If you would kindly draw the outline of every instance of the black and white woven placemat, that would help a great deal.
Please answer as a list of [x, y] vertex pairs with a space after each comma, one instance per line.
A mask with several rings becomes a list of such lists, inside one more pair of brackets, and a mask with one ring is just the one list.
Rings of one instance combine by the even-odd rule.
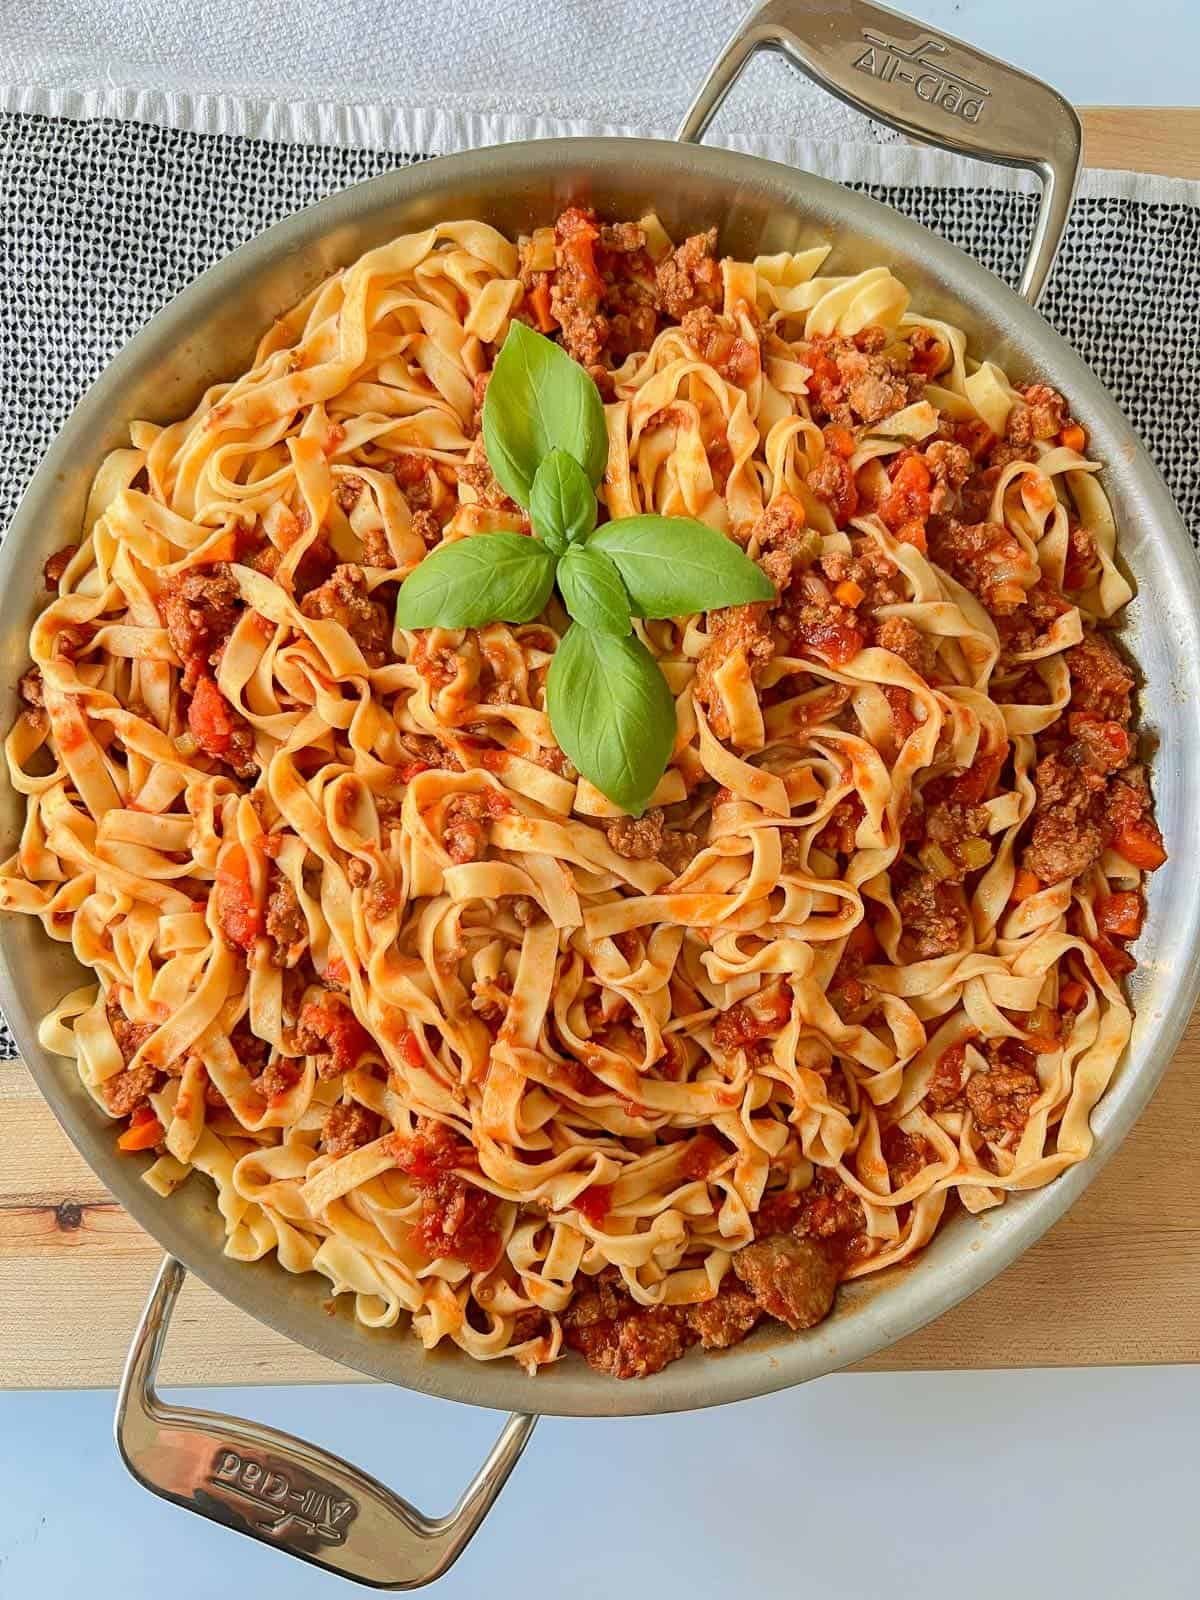
[[[199, 272], [282, 216], [362, 178], [423, 158], [364, 149], [270, 142], [106, 120], [72, 121], [4, 112], [0, 119], [0, 529], [6, 528], [19, 496], [46, 447], [87, 386], [135, 331]], [[1105, 382], [1154, 455], [1198, 544], [1200, 537], [1200, 478], [1195, 469], [1195, 420], [1200, 413], [1200, 206], [1180, 200], [1086, 193], [1078, 200], [1044, 307], [1049, 319]], [[1032, 195], [1010, 189], [956, 185], [869, 186], [870, 192], [949, 238], [1009, 281], [1016, 281], [1036, 206]], [[0, 1060], [15, 1055], [10, 1035], [0, 1022]]]

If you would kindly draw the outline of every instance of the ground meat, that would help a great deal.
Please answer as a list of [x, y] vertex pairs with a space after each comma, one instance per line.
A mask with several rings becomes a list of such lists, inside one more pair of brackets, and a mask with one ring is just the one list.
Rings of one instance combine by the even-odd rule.
[[933, 1149], [929, 1141], [920, 1133], [909, 1133], [894, 1124], [884, 1130], [881, 1139], [882, 1152], [888, 1167], [893, 1190], [900, 1189], [913, 1180], [933, 1156]]
[[1010, 413], [1006, 429], [1006, 437], [1010, 443], [1024, 447], [1034, 440], [1048, 440], [1055, 437], [1070, 421], [1069, 407], [1061, 394], [1043, 383], [1026, 387], [1021, 391], [1023, 402], [1015, 405]]
[[421, 538], [427, 549], [432, 549], [441, 542], [443, 531], [437, 516], [430, 510], [418, 510], [413, 513], [411, 526], [414, 533]]
[[382, 524], [366, 528], [361, 535], [363, 565], [374, 568], [394, 568], [395, 562]]
[[945, 514], [961, 506], [960, 490], [970, 477], [974, 467], [973, 459], [965, 446], [942, 439], [937, 439], [927, 447], [924, 456], [933, 480], [930, 496], [930, 510], [936, 514]]
[[693, 694], [706, 713], [714, 735], [718, 738], [728, 738], [731, 730], [727, 712], [715, 680], [716, 674], [734, 653], [741, 652], [747, 661], [752, 681], [756, 684], [774, 652], [769, 620], [771, 606], [765, 602], [756, 602], [709, 612], [707, 618], [707, 643], [699, 658], [693, 685]]
[[540, 920], [542, 913], [537, 901], [530, 897], [522, 895], [501, 897], [501, 904], [508, 906], [519, 925], [523, 927], [530, 927]]
[[259, 766], [255, 750], [254, 730], [249, 723], [226, 698], [209, 675], [199, 672], [188, 709], [188, 727], [199, 749], [211, 759], [225, 764], [240, 778], [252, 778], [259, 772]]
[[443, 844], [452, 861], [459, 864], [480, 860], [487, 852], [487, 821], [512, 810], [512, 804], [500, 791], [489, 789], [482, 792], [456, 795], [450, 799], [443, 814]]
[[832, 1305], [839, 1277], [836, 1264], [820, 1245], [808, 1238], [776, 1233], [745, 1247], [734, 1254], [732, 1261], [733, 1270], [764, 1311], [796, 1330], [813, 1326], [827, 1315]]
[[760, 552], [759, 565], [771, 579], [782, 596], [797, 576], [810, 568], [820, 553], [822, 543], [820, 533], [806, 525], [806, 514], [803, 506], [792, 494], [784, 493], [775, 498], [754, 525], [750, 539], [757, 541]]
[[114, 1116], [125, 1117], [146, 1100], [158, 1077], [158, 1069], [145, 1063], [137, 1067], [120, 1072], [104, 1081], [100, 1086], [102, 1095], [109, 1110]]
[[43, 565], [43, 580], [46, 590], [57, 589], [66, 570], [79, 548], [78, 543], [70, 543], [53, 553]]
[[944, 1050], [936, 1065], [925, 1095], [925, 1100], [934, 1111], [960, 1108], [966, 1074], [965, 1041]]
[[966, 840], [985, 838], [990, 824], [990, 815], [984, 807], [951, 801], [940, 801], [927, 808], [922, 819], [925, 842], [938, 846], [956, 870], [947, 874], [943, 881], [961, 883], [969, 868], [960, 848]]
[[266, 1099], [270, 1100], [284, 1095], [290, 1091], [301, 1078], [303, 1070], [299, 1062], [287, 1057], [280, 1057], [267, 1065], [256, 1082], [257, 1091]]
[[682, 322], [683, 335], [702, 361], [715, 368], [726, 380], [743, 387], [757, 375], [759, 368], [758, 354], [755, 346], [735, 333], [731, 319], [719, 317], [708, 305], [685, 312]]
[[479, 504], [489, 509], [518, 513], [520, 509], [501, 486], [485, 456], [483, 456], [481, 443], [474, 448], [479, 453], [476, 459], [470, 459], [457, 466], [458, 483], [467, 485], [474, 491]]
[[535, 1307], [523, 1310], [517, 1313], [514, 1319], [510, 1343], [514, 1345], [520, 1344], [536, 1339], [549, 1337], [552, 1330], [550, 1320], [546, 1312]]
[[847, 426], [860, 422], [870, 425], [906, 406], [920, 390], [924, 379], [909, 372], [911, 352], [907, 344], [891, 343], [885, 329], [869, 326], [851, 339], [818, 336], [799, 347], [798, 357], [813, 369], [807, 383], [809, 402], [814, 418]]
[[368, 886], [366, 897], [366, 910], [369, 918], [376, 921], [384, 919], [395, 911], [399, 903], [399, 898], [394, 888], [382, 879], [377, 879]]
[[232, 632], [240, 613], [240, 595], [237, 583], [227, 563], [218, 563], [210, 567], [189, 569], [168, 580], [157, 598], [157, 607], [163, 619], [171, 645], [185, 668], [184, 691], [191, 692], [205, 664], [212, 664]]
[[677, 877], [696, 852], [699, 840], [695, 834], [665, 827], [663, 809], [655, 806], [640, 818], [622, 817], [606, 827], [607, 842], [616, 853], [630, 860], [658, 860], [669, 866]]
[[391, 629], [387, 612], [382, 605], [370, 599], [362, 567], [344, 563], [335, 568], [329, 580], [304, 597], [300, 608], [304, 616], [315, 619], [326, 618], [338, 622], [347, 630], [358, 646], [368, 667], [381, 667], [387, 660]]
[[1031, 834], [1022, 856], [1022, 866], [1044, 883], [1051, 884], [1074, 878], [1085, 872], [1098, 860], [1104, 849], [1103, 833], [1095, 823], [1082, 819], [1065, 808], [1053, 807], [1035, 818]]
[[842, 528], [858, 510], [858, 495], [854, 473], [846, 459], [827, 451], [806, 475], [806, 485], [814, 496], [828, 505], [835, 524]]
[[1068, 718], [1068, 728], [1072, 737], [1064, 752], [1064, 760], [1073, 765], [1102, 776], [1119, 771], [1127, 765], [1132, 751], [1132, 741], [1127, 731], [1117, 721], [1104, 721], [1088, 713], [1071, 713]]
[[968, 924], [968, 917], [960, 892], [926, 872], [917, 872], [900, 890], [896, 897], [896, 907], [904, 931], [903, 938], [913, 960], [931, 959], [959, 949]]
[[559, 325], [562, 345], [573, 358], [586, 367], [601, 363], [609, 330], [608, 322], [602, 311], [604, 284], [596, 268], [592, 247], [598, 233], [593, 213], [572, 206], [561, 213], [555, 224], [555, 268], [550, 294], [551, 315]]
[[40, 668], [34, 666], [20, 678], [18, 686], [19, 695], [28, 705], [40, 707], [44, 706], [44, 682]]
[[305, 952], [308, 942], [308, 925], [295, 890], [289, 880], [273, 868], [266, 912], [266, 931], [274, 946], [271, 958], [276, 966], [294, 968]]
[[895, 413], [907, 404], [909, 392], [907, 383], [879, 361], [860, 355], [862, 369], [847, 379], [847, 399], [852, 413], [864, 423], [873, 424]]
[[656, 274], [656, 298], [659, 309], [666, 315], [676, 320], [682, 320], [687, 313], [703, 307], [715, 309], [721, 305], [723, 296], [722, 275], [719, 263], [715, 258], [717, 230], [714, 226], [706, 232], [689, 237], [658, 266]]
[[242, 1018], [235, 1026], [230, 1036], [230, 1043], [239, 1062], [253, 1077], [264, 1070], [271, 1048], [267, 1042], [253, 1032], [248, 1016]]
[[930, 518], [927, 528], [931, 560], [949, 572], [980, 598], [987, 610], [997, 619], [1010, 616], [1027, 602], [1027, 590], [1017, 577], [1018, 573], [1032, 572], [1030, 561], [1015, 538], [1003, 524], [987, 521], [968, 523], [951, 516], [934, 515]]
[[889, 616], [876, 623], [874, 644], [895, 654], [923, 678], [928, 679], [933, 669], [935, 658], [935, 642], [905, 618]]
[[544, 283], [549, 283], [549, 309], [564, 348], [590, 372], [607, 399], [610, 395], [609, 362], [619, 362], [633, 352], [648, 349], [658, 328], [645, 231], [636, 223], [599, 224], [591, 208], [569, 207], [560, 214], [555, 226], [555, 268], [550, 274], [532, 273], [523, 266], [521, 279], [538, 295]]
[[106, 1015], [110, 1029], [125, 1062], [129, 1062], [141, 1046], [156, 1030], [156, 1024], [134, 1022], [128, 1019], [120, 1005], [110, 998], [106, 1003]]
[[974, 1116], [976, 1126], [985, 1139], [995, 1143], [1013, 1143], [1023, 1130], [1033, 1104], [1042, 1090], [1036, 1075], [1028, 1071], [1014, 1068], [993, 1067], [990, 1071], [973, 1074], [965, 1087], [966, 1100]]
[[791, 1005], [789, 992], [782, 985], [756, 995], [751, 1002], [738, 1002], [718, 1017], [713, 1026], [713, 1040], [719, 1051], [730, 1054], [780, 1031], [790, 1017]]
[[867, 1224], [860, 1199], [843, 1183], [837, 1173], [818, 1167], [809, 1187], [798, 1197], [798, 1213], [793, 1224], [794, 1233], [835, 1241], [851, 1239], [861, 1234]]
[[616, 1273], [604, 1272], [590, 1283], [583, 1279], [561, 1317], [566, 1345], [580, 1352], [591, 1367], [620, 1379], [651, 1376], [684, 1354], [694, 1335], [674, 1308], [638, 1306], [624, 1290]]
[[713, 1299], [686, 1308], [686, 1322], [705, 1350], [724, 1349], [742, 1341], [763, 1316], [763, 1309], [750, 1291], [727, 1276]]
[[1068, 550], [1064, 566], [1063, 588], [1069, 590], [1076, 591], [1085, 587], [1091, 580], [1097, 566], [1097, 547], [1095, 538], [1091, 531], [1072, 520], [1068, 528]]
[[924, 450], [924, 458], [936, 483], [944, 483], [953, 488], [958, 488], [965, 484], [972, 472], [974, 464], [969, 450], [964, 445], [937, 438]]
[[370, 1036], [360, 1024], [348, 1006], [329, 998], [305, 1004], [302, 1008], [295, 1032], [294, 1042], [296, 1053], [314, 1056], [318, 1076], [323, 1080], [337, 1076], [356, 1066], [360, 1055], [374, 1044]]
[[354, 1102], [332, 1106], [324, 1119], [321, 1134], [321, 1147], [326, 1154], [339, 1157], [375, 1139], [379, 1131], [378, 1115]]
[[1134, 685], [1134, 676], [1109, 641], [1100, 634], [1090, 631], [1079, 644], [1064, 653], [1071, 679], [1072, 707], [1093, 713], [1126, 726], [1131, 718], [1131, 696]]
[[1054, 751], [1039, 761], [1034, 778], [1037, 798], [1032, 829], [1022, 856], [1022, 866], [1045, 883], [1056, 883], [1087, 871], [1104, 851], [1104, 834], [1093, 814], [1097, 797], [1104, 788], [1104, 777], [1083, 764], [1069, 761]]

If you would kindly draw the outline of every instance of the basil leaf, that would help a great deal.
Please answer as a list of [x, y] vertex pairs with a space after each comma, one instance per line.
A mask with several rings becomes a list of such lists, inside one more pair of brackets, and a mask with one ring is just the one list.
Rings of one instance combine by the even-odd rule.
[[483, 412], [483, 435], [489, 466], [506, 492], [523, 507], [529, 508], [534, 475], [545, 456], [556, 447], [565, 451], [580, 463], [593, 487], [600, 482], [607, 459], [607, 437], [602, 400], [594, 382], [560, 347], [519, 321], [512, 322], [486, 388]]
[[498, 619], [516, 624], [534, 619], [544, 609], [553, 587], [556, 562], [554, 555], [538, 540], [512, 532], [500, 531], [467, 537], [441, 547], [426, 556], [401, 585], [395, 616], [399, 627], [408, 629], [438, 626], [449, 628], [481, 626]]
[[614, 561], [628, 592], [634, 616], [654, 618], [672, 617], [738, 604], [775, 599], [775, 586], [731, 539], [695, 519], [641, 515], [604, 524], [590, 536], [586, 548], [603, 551]]
[[584, 539], [595, 525], [597, 510], [595, 490], [578, 461], [561, 449], [554, 449], [541, 461], [533, 480], [529, 508], [535, 532], [553, 549], [559, 552], [568, 544]]
[[635, 636], [619, 638], [573, 623], [556, 649], [547, 679], [547, 707], [556, 740], [571, 762], [607, 797], [634, 817], [642, 815], [672, 753], [676, 731], [676, 716], [671, 692], [653, 656]]
[[614, 636], [629, 635], [632, 627], [629, 601], [616, 566], [606, 555], [583, 546], [575, 545], [569, 548], [558, 567], [557, 578], [562, 597], [571, 616], [585, 627]]

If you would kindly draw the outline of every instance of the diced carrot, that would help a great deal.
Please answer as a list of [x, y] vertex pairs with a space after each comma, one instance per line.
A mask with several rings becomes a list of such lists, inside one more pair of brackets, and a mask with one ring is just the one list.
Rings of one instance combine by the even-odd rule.
[[979, 418], [972, 418], [955, 425], [954, 432], [956, 441], [966, 447], [975, 461], [979, 460], [993, 445], [996, 437], [987, 425]]
[[1087, 437], [1084, 429], [1077, 423], [1073, 423], [1061, 431], [1059, 435], [1059, 443], [1063, 446], [1081, 454], [1084, 450], [1087, 442]]
[[871, 927], [866, 921], [859, 922], [848, 936], [845, 953], [858, 955], [865, 962], [871, 962], [879, 952], [879, 945]]
[[1114, 848], [1131, 864], [1143, 870], [1153, 871], [1166, 861], [1167, 855], [1156, 825], [1146, 817], [1137, 821], [1128, 823], [1118, 831], [1113, 841]]
[[124, 1152], [138, 1152], [152, 1148], [160, 1142], [164, 1134], [164, 1129], [158, 1118], [151, 1113], [149, 1119], [140, 1121], [133, 1120], [117, 1141], [118, 1148]]
[[837, 584], [834, 590], [834, 594], [839, 603], [850, 608], [857, 607], [865, 597], [865, 592], [855, 581], [847, 579]]
[[1059, 1048], [1059, 1040], [1049, 1035], [1028, 1035], [1023, 1042], [1026, 1048], [1037, 1054], [1047, 1054]]
[[1083, 983], [1073, 979], [1062, 985], [1059, 995], [1059, 1004], [1063, 1010], [1076, 1011], [1080, 1009], [1086, 1001], [1087, 991]]
[[228, 751], [235, 728], [231, 708], [212, 678], [206, 675], [197, 683], [188, 712], [189, 729], [200, 748], [208, 755], [218, 759]]
[[1032, 871], [1022, 868], [1016, 874], [1010, 900], [1014, 902], [1021, 902], [1035, 894], [1043, 887], [1041, 881]]
[[1097, 904], [1097, 922], [1105, 934], [1131, 939], [1137, 937], [1141, 930], [1143, 908], [1140, 894], [1130, 891], [1112, 893]]
[[550, 334], [558, 325], [552, 313], [549, 278], [544, 276], [539, 279], [530, 296], [531, 305], [537, 320], [538, 329], [544, 334]]
[[931, 503], [930, 492], [932, 481], [930, 471], [924, 460], [914, 452], [902, 452], [889, 470], [891, 474], [891, 484], [879, 507], [879, 515], [887, 527], [895, 529], [910, 521], [924, 522], [929, 515]]
[[604, 282], [596, 266], [593, 250], [594, 232], [581, 229], [573, 233], [562, 245], [563, 253], [572, 261], [579, 271], [590, 283], [597, 296], [603, 296], [605, 289]]
[[922, 458], [915, 453], [900, 456], [899, 464], [893, 476], [894, 487], [907, 491], [927, 492], [931, 489], [932, 480], [929, 468]]
[[249, 859], [243, 846], [235, 841], [224, 850], [217, 867], [213, 896], [218, 923], [229, 942], [248, 952], [261, 930], [261, 916], [252, 885]]
[[928, 546], [925, 526], [923, 521], [918, 518], [911, 518], [901, 523], [894, 531], [894, 537], [898, 543], [911, 544], [923, 554], [927, 552]]
[[853, 454], [856, 447], [856, 440], [852, 430], [839, 424], [830, 424], [823, 431], [826, 446], [830, 451], [843, 459], [849, 459]]

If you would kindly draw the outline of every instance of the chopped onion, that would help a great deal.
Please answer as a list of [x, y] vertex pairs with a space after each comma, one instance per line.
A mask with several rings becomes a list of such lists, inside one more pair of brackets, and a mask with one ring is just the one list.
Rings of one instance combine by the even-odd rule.
[[955, 872], [955, 867], [949, 856], [936, 843], [926, 843], [919, 852], [919, 859], [929, 872], [940, 880], [952, 877]]
[[992, 852], [990, 844], [982, 838], [968, 838], [959, 847], [961, 855], [969, 871], [975, 870], [984, 866], [991, 860]]

